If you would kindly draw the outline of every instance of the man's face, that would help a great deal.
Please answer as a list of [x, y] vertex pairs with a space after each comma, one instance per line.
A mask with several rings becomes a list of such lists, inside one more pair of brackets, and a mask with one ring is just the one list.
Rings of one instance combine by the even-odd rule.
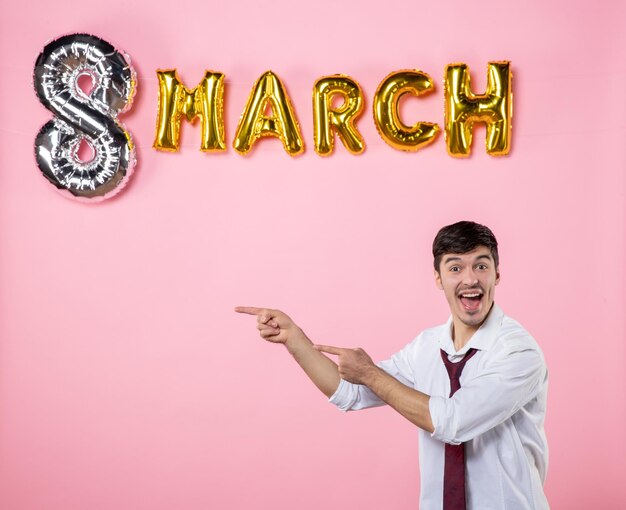
[[499, 282], [499, 274], [489, 248], [480, 246], [465, 254], [449, 253], [444, 254], [439, 265], [439, 271], [435, 271], [435, 277], [438, 287], [444, 291], [447, 300], [454, 320], [455, 327], [459, 327], [460, 323], [472, 329], [476, 329], [483, 323], [493, 304], [495, 287]]

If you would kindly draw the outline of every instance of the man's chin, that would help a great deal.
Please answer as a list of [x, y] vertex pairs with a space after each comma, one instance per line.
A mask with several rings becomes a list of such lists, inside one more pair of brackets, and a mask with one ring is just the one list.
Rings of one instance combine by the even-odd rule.
[[460, 318], [461, 322], [466, 325], [471, 327], [475, 327], [480, 326], [484, 322], [488, 315], [491, 305], [488, 310], [482, 307], [474, 311], [470, 311], [464, 310]]
[[464, 325], [471, 326], [471, 327], [480, 326], [484, 321], [487, 315], [481, 307], [481, 309], [474, 311], [469, 312], [464, 310], [460, 318]]

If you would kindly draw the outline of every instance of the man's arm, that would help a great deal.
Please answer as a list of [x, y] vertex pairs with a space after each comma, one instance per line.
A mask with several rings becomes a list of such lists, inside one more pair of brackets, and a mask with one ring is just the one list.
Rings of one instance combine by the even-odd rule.
[[447, 443], [458, 444], [468, 441], [486, 432], [509, 418], [532, 400], [538, 398], [533, 405], [537, 408], [534, 412], [543, 415], [545, 411], [545, 401], [547, 385], [547, 373], [542, 354], [528, 339], [517, 342], [500, 338], [499, 342], [508, 344], [482, 368], [478, 374], [464, 382], [462, 387], [450, 398], [439, 396], [431, 397], [430, 404], [431, 415], [435, 429], [434, 438]]
[[[328, 346], [314, 345], [297, 325], [285, 314], [279, 310], [251, 307], [236, 307], [234, 311], [257, 316], [257, 328], [262, 338], [271, 342], [284, 344], [287, 349], [312, 381], [327, 397], [331, 397], [336, 391], [342, 378], [351, 383], [364, 385], [370, 388], [379, 398], [417, 426], [429, 432], [434, 430], [429, 409], [429, 396], [405, 385], [375, 365], [369, 356], [361, 349], [348, 349]], [[338, 365], [322, 353], [324, 352], [338, 356]]]
[[337, 365], [331, 360], [313, 347], [313, 344], [299, 327], [285, 314], [279, 310], [251, 307], [236, 307], [235, 312], [253, 315], [257, 316], [257, 328], [262, 338], [268, 341], [276, 343], [282, 343], [311, 380], [327, 397], [331, 397], [336, 391], [340, 381], [340, 377]]
[[319, 345], [315, 345], [316, 350], [337, 356], [338, 366], [338, 372], [341, 378], [351, 383], [364, 385], [371, 389], [379, 398], [415, 425], [431, 433], [434, 429], [429, 408], [430, 397], [425, 394], [407, 386], [390, 375], [376, 365], [363, 349], [350, 349]]

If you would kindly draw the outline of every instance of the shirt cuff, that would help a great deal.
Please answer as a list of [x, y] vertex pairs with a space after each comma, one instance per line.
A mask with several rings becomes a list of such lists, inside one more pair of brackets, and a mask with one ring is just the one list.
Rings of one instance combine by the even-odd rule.
[[358, 398], [358, 392], [354, 386], [356, 386], [342, 379], [340, 379], [340, 383], [335, 392], [329, 399], [329, 402], [335, 405], [342, 411], [349, 411]]
[[449, 399], [441, 397], [435, 397], [431, 396], [429, 400], [429, 409], [434, 429], [431, 437], [440, 441], [451, 444], [460, 444], [462, 443], [454, 439], [456, 426], [455, 426], [453, 413], [451, 412], [453, 407]]

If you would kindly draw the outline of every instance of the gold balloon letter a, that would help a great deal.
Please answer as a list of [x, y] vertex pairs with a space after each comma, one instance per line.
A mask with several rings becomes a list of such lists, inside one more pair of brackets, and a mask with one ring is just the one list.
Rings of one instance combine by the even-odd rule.
[[503, 62], [489, 62], [488, 67], [488, 81], [487, 90], [484, 95], [473, 95], [470, 89], [470, 77], [466, 64], [451, 64], [446, 67], [445, 78], [445, 129], [448, 153], [453, 156], [469, 156], [472, 140], [472, 131], [474, 122], [485, 122], [487, 126], [486, 148], [489, 155], [505, 155], [510, 151], [512, 120], [512, 97], [510, 63], [504, 60]]
[[[359, 154], [364, 151], [365, 145], [362, 137], [354, 125], [355, 119], [361, 114], [363, 107], [363, 99], [361, 89], [357, 82], [346, 76], [337, 75], [320, 78], [314, 85], [313, 96], [314, 138], [316, 152], [323, 156], [331, 154], [334, 147], [334, 136], [331, 130], [331, 126], [335, 129], [345, 147], [353, 154]], [[341, 95], [344, 101], [341, 106], [333, 108], [332, 101], [334, 95]]]
[[403, 95], [410, 94], [417, 97], [432, 92], [434, 88], [434, 84], [430, 76], [417, 70], [405, 70], [390, 74], [380, 84], [375, 94], [374, 101], [374, 119], [379, 133], [385, 142], [395, 149], [410, 151], [415, 151], [433, 142], [439, 132], [439, 125], [420, 121], [411, 127], [405, 125], [400, 119], [398, 108], [399, 101]]
[[223, 111], [224, 75], [220, 73], [207, 71], [200, 84], [190, 91], [180, 81], [175, 70], [157, 71], [159, 83], [159, 100], [156, 132], [154, 147], [160, 150], [177, 151], [179, 147], [180, 127], [181, 117], [184, 116], [191, 122], [200, 117], [202, 125], [201, 131], [202, 135], [201, 151], [225, 151]]
[[[267, 71], [256, 82], [251, 93], [239, 123], [233, 143], [234, 150], [242, 154], [247, 154], [253, 144], [259, 137], [268, 136], [276, 136], [282, 141], [285, 149], [292, 156], [299, 154], [304, 150], [304, 145], [297, 121], [289, 99], [279, 78], [272, 71]], [[271, 115], [266, 115], [268, 106], [271, 110]]]

